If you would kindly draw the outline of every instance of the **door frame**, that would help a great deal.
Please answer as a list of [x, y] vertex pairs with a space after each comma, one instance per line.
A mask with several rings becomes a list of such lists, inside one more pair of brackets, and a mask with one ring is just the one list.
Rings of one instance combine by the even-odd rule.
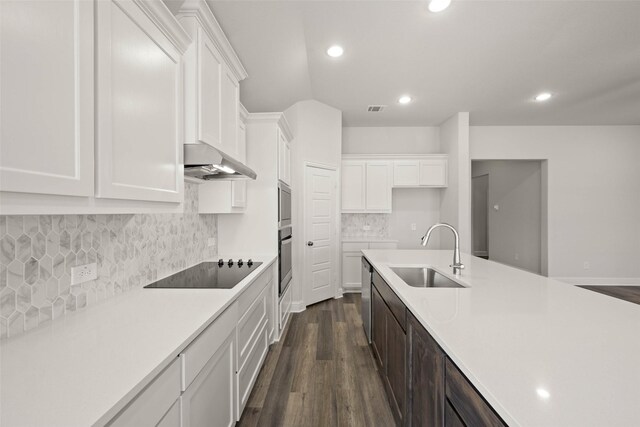
[[[336, 238], [336, 249], [334, 259], [334, 263], [335, 269], [332, 275], [332, 284], [334, 299], [343, 296], [337, 285], [339, 283], [341, 267], [340, 260], [341, 237], [340, 202], [340, 196], [339, 192], [340, 184], [340, 174], [337, 166], [317, 162], [305, 161], [304, 166], [302, 196], [302, 220], [303, 228], [302, 232], [303, 238], [300, 244], [302, 251], [302, 266], [303, 278], [302, 282], [305, 283], [308, 261], [306, 257], [306, 243], [309, 239], [307, 234], [306, 219], [308, 213], [306, 200], [307, 194], [307, 177], [306, 170], [310, 167], [332, 171], [336, 173], [335, 204], [335, 219], [334, 231]], [[302, 297], [303, 303], [306, 307], [309, 300], [306, 286], [302, 287]]]

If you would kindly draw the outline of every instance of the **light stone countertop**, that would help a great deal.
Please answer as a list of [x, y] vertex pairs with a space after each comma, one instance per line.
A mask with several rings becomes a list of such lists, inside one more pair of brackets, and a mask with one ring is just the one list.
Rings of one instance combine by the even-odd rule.
[[363, 250], [365, 256], [421, 323], [509, 426], [640, 426], [640, 306], [500, 264], [463, 254], [462, 260], [466, 267], [458, 280], [470, 287], [459, 289], [448, 288], [426, 289], [410, 287], [391, 270], [389, 266], [431, 266], [452, 279], [452, 251], [390, 250]]
[[183, 349], [211, 323], [261, 274], [273, 265], [275, 257], [253, 257], [264, 263], [232, 289], [142, 289], [134, 290], [104, 301], [85, 310], [77, 311], [18, 336], [0, 342], [0, 426], [59, 426], [63, 427], [101, 425], [109, 421], [158, 374], [174, 360]]
[[341, 240], [343, 243], [348, 242], [357, 242], [355, 243], [364, 242], [387, 243], [396, 243], [399, 241], [390, 238], [372, 237], [342, 237]]

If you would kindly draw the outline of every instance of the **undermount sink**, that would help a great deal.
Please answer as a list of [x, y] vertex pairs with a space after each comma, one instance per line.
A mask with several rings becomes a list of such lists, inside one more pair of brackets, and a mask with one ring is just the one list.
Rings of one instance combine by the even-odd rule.
[[428, 288], [463, 288], [466, 287], [448, 278], [432, 268], [414, 267], [390, 267], [392, 271], [398, 275], [404, 282], [413, 287]]

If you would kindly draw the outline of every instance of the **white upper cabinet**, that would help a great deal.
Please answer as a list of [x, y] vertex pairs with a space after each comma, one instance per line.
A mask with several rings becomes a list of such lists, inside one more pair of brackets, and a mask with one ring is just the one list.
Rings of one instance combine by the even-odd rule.
[[290, 147], [289, 142], [286, 137], [282, 131], [278, 130], [278, 179], [287, 185], [291, 186], [291, 151]]
[[212, 146], [235, 158], [239, 158], [238, 129], [239, 82], [248, 76], [211, 11], [204, 0], [186, 0], [176, 17], [195, 41], [185, 54], [185, 143], [204, 143]]
[[419, 176], [420, 162], [417, 160], [398, 160], [393, 162], [393, 183], [394, 187], [414, 187], [419, 185]]
[[94, 19], [94, 2], [78, 0], [61, 2], [43, 1], [0, 1], [0, 61], [2, 68], [0, 75], [0, 191], [78, 196], [92, 196], [94, 191], [94, 71], [93, 67]]
[[421, 187], [447, 187], [447, 169], [448, 161], [446, 155], [425, 155], [411, 160], [407, 159], [397, 160], [393, 161], [394, 168], [393, 187], [412, 187], [416, 188]]
[[371, 160], [343, 160], [341, 173], [342, 201], [342, 212], [359, 212], [384, 213], [391, 212], [392, 168], [391, 161]]
[[366, 210], [365, 199], [366, 162], [358, 160], [343, 160], [341, 170], [341, 186], [342, 212], [360, 212]]
[[[222, 150], [221, 137], [221, 89], [220, 84], [223, 72], [223, 62], [217, 48], [202, 28], [197, 28], [196, 33], [196, 41], [185, 56], [185, 64], [187, 88], [187, 94], [194, 97], [185, 96], [187, 103], [185, 107], [187, 114], [185, 126], [186, 142], [190, 143], [199, 142], [205, 143]], [[195, 101], [195, 105], [190, 105], [190, 101]], [[193, 135], [197, 129], [197, 136]]]
[[182, 198], [183, 174], [182, 166], [183, 118], [182, 101], [182, 55], [186, 49], [188, 38], [165, 6], [159, 2], [136, 2], [125, 0], [97, 1], [97, 106], [98, 110], [97, 155], [97, 197], [170, 202], [179, 202]]
[[448, 162], [446, 157], [441, 158], [437, 158], [420, 160], [420, 165], [419, 182], [420, 186], [437, 187], [447, 187], [448, 183]]
[[448, 164], [448, 156], [439, 154], [431, 155], [381, 155], [372, 154], [368, 155], [343, 155], [341, 176], [342, 184], [342, 212], [367, 213], [392, 213], [392, 188], [441, 188], [447, 186]]
[[389, 161], [367, 161], [366, 166], [366, 210], [369, 212], [378, 212], [382, 213], [391, 212], [392, 208], [392, 163]]

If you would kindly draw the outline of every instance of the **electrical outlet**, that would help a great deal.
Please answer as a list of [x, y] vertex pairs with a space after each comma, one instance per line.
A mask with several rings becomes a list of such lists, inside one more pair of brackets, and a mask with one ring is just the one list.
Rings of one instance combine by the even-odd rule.
[[590, 268], [590, 263], [588, 261], [584, 261], [583, 265], [583, 269], [585, 270], [589, 270]]
[[369, 225], [363, 225], [363, 230], [365, 231], [369, 231], [371, 230], [371, 226]]
[[416, 231], [417, 229], [417, 224], [415, 223], [411, 223], [411, 229], [412, 231]]
[[74, 285], [97, 279], [97, 263], [91, 263], [71, 268], [71, 284]]
[[210, 247], [214, 246], [216, 242], [215, 238], [208, 238], [207, 242], [207, 246]]
[[515, 260], [519, 260], [519, 254], [517, 253], [516, 252], [514, 256]]

